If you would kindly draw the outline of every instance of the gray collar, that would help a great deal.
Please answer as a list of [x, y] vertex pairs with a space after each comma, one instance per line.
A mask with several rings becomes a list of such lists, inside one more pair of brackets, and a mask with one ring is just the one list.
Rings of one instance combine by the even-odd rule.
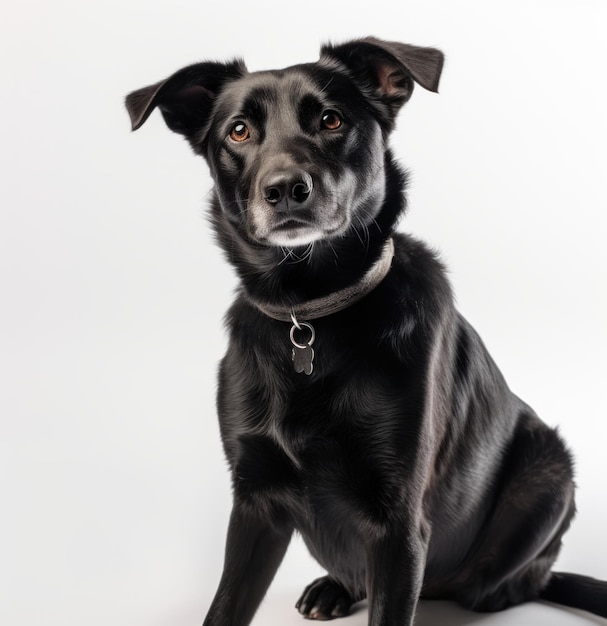
[[313, 320], [333, 314], [343, 310], [360, 300], [374, 290], [386, 276], [390, 269], [394, 254], [394, 243], [391, 237], [386, 242], [381, 256], [359, 281], [352, 285], [334, 293], [289, 307], [262, 302], [247, 296], [247, 298], [255, 307], [268, 316], [279, 321], [291, 321], [295, 318], [301, 320]]

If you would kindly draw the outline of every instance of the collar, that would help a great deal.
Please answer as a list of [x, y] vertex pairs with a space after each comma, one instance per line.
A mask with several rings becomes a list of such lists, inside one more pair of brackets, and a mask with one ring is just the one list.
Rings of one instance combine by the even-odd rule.
[[339, 291], [289, 307], [262, 302], [247, 296], [248, 300], [260, 311], [271, 318], [281, 321], [292, 321], [293, 319], [312, 320], [327, 316], [342, 311], [362, 299], [377, 287], [386, 276], [390, 269], [394, 255], [394, 243], [392, 237], [386, 241], [381, 256], [359, 281]]

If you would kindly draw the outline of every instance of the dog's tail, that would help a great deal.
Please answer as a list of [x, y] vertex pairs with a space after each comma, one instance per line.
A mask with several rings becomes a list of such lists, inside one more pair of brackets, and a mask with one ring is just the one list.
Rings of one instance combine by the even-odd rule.
[[540, 594], [540, 599], [582, 610], [607, 618], [607, 582], [595, 579], [590, 577], [567, 573], [559, 573], [553, 572], [547, 585]]

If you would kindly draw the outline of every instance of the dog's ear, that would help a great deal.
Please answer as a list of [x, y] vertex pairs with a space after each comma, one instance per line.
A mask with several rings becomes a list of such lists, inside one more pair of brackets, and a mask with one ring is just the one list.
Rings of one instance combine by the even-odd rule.
[[236, 60], [230, 63], [206, 62], [189, 66], [180, 70], [165, 80], [130, 93], [124, 101], [132, 123], [132, 131], [141, 127], [155, 108], [159, 108], [168, 127], [173, 131], [190, 137], [205, 126], [216, 96], [227, 81], [238, 78], [246, 73], [246, 67], [242, 61]]
[[388, 107], [392, 119], [404, 103], [411, 97], [414, 81], [429, 91], [437, 92], [444, 59], [443, 53], [437, 49], [428, 47], [421, 47], [395, 42], [387, 42], [371, 37], [345, 43], [337, 46], [327, 45], [321, 49], [321, 58], [335, 59], [347, 67], [354, 77], [366, 87], [370, 87]]

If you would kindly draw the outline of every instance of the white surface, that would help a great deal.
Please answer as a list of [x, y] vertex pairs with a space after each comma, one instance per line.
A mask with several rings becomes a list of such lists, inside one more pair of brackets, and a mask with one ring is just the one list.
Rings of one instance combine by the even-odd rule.
[[[476, 613], [467, 611], [452, 603], [421, 601], [418, 606], [415, 626], [594, 626], [606, 626], [607, 620], [579, 611], [569, 609], [546, 603], [530, 603], [497, 613]], [[316, 623], [323, 623], [304, 620], [294, 608], [295, 601], [300, 596], [296, 590], [284, 591], [278, 592], [270, 592], [252, 622], [252, 626], [278, 625], [283, 626], [304, 626]], [[178, 614], [164, 615], [158, 619], [152, 619], [147, 626], [158, 626], [196, 624], [200, 616], [200, 607], [191, 606]], [[365, 602], [355, 605], [349, 617], [330, 622], [338, 626], [367, 626], [367, 606]]]
[[[532, 603], [514, 608], [500, 613], [482, 614], [467, 611], [454, 604], [445, 602], [420, 602], [414, 626], [579, 626], [606, 625], [607, 621], [584, 613], [567, 610], [545, 603]], [[310, 625], [309, 621], [304, 621], [293, 608], [291, 600], [286, 593], [272, 595], [262, 606], [253, 622], [253, 626], [264, 626], [270, 624], [276, 624], [282, 626], [299, 626]], [[355, 607], [356, 611], [350, 617], [332, 623], [341, 626], [367, 626], [367, 611], [366, 602]]]
[[[351, 3], [308, 0], [301, 9], [276, 1], [234, 2], [211, 6], [203, 2], [24, 0], [3, 11], [0, 27], [0, 544], [0, 623], [12, 626], [55, 625], [174, 626], [199, 624], [220, 573], [230, 492], [214, 412], [215, 368], [226, 344], [221, 322], [234, 286], [233, 276], [213, 242], [203, 214], [210, 183], [204, 164], [155, 116], [133, 136], [121, 100], [127, 92], [150, 83], [193, 61], [243, 55], [252, 70], [317, 59], [319, 43], [368, 34], [442, 48], [448, 56], [439, 96], [418, 89], [402, 115], [392, 145], [412, 172], [409, 215], [402, 224], [440, 249], [449, 265], [461, 309], [478, 329], [514, 389], [565, 435], [577, 457], [578, 517], [567, 538], [558, 567], [607, 579], [605, 471], [607, 350], [607, 249], [605, 81], [607, 8], [603, 0], [413, 1], [374, 0], [372, 11], [355, 9]], [[265, 608], [268, 623], [290, 624], [281, 615], [283, 590], [300, 590], [320, 571], [296, 542], [278, 575]], [[461, 623], [504, 623], [522, 624], [511, 615], [487, 618], [466, 615]], [[419, 623], [458, 623], [458, 612], [435, 619], [429, 606]], [[560, 611], [548, 619], [580, 624], [576, 615]], [[521, 609], [537, 625], [539, 607]], [[365, 623], [361, 613], [350, 622]]]

